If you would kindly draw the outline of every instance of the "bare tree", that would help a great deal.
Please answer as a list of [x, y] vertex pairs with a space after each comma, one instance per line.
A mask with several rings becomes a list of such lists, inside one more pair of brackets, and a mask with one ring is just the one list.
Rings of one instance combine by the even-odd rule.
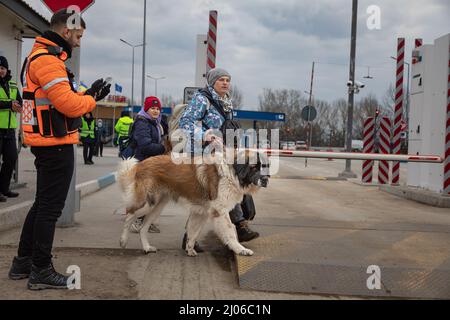
[[240, 109], [242, 107], [243, 101], [243, 95], [239, 88], [235, 85], [232, 85], [230, 91], [230, 95], [233, 103], [233, 107], [236, 109]]
[[161, 102], [164, 107], [172, 107], [178, 104], [184, 103], [182, 99], [178, 99], [174, 98], [173, 97], [169, 95], [164, 95], [164, 93], [161, 97]]
[[356, 104], [354, 116], [354, 120], [353, 135], [356, 139], [362, 140], [364, 135], [364, 123], [368, 117], [375, 117], [376, 111], [380, 109], [380, 106], [377, 99], [374, 94], [369, 94]]
[[382, 116], [386, 116], [392, 119], [394, 115], [395, 105], [395, 89], [393, 84], [391, 83], [385, 93], [385, 94], [382, 99], [381, 109], [380, 112]]

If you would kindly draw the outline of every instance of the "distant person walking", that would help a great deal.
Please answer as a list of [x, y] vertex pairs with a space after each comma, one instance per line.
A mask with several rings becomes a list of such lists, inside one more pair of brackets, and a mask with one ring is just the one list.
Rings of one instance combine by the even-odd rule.
[[133, 120], [130, 116], [130, 112], [128, 111], [122, 111], [121, 114], [121, 118], [119, 118], [116, 125], [115, 126], [115, 130], [118, 136], [117, 137], [117, 143], [119, 147], [119, 157], [121, 157], [122, 150], [123, 151], [126, 147], [126, 146], [125, 142], [128, 140], [130, 127], [132, 125], [133, 121]]
[[94, 155], [98, 157], [98, 156], [103, 157], [103, 150], [104, 146], [107, 142], [108, 138], [107, 132], [102, 119], [98, 119], [97, 121], [97, 125], [95, 131], [95, 135], [96, 145]]
[[82, 125], [80, 133], [81, 140], [83, 144], [83, 157], [85, 165], [93, 165], [94, 163], [92, 159], [94, 154], [95, 144], [96, 146], [95, 131], [95, 120], [91, 112], [89, 112], [82, 117]]

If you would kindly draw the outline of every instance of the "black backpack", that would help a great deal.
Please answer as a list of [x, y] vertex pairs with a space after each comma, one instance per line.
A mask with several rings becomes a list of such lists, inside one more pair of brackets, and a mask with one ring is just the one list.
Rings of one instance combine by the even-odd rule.
[[129, 128], [128, 137], [125, 139], [121, 140], [120, 151], [119, 156], [124, 159], [127, 159], [135, 156], [136, 149], [137, 145], [137, 141], [134, 138], [135, 123], [141, 118], [138, 116], [135, 121], [131, 124]]

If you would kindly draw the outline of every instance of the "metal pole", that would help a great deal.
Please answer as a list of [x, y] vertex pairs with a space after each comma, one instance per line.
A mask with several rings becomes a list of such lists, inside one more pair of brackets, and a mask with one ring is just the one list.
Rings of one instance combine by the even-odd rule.
[[406, 115], [405, 119], [406, 119], [407, 128], [409, 128], [409, 115], [410, 97], [410, 63], [406, 62], [405, 63], [407, 66], [407, 91], [406, 110]]
[[132, 46], [132, 56], [133, 54], [132, 61], [132, 92], [131, 99], [132, 113], [133, 115], [134, 105], [134, 72], [135, 54], [135, 46]]
[[[77, 157], [77, 145], [73, 145], [74, 151], [74, 166], [73, 173], [71, 181], [64, 208], [60, 217], [57, 221], [57, 227], [74, 227], [74, 215], [77, 210], [75, 209], [80, 207], [79, 204], [80, 199], [77, 195], [76, 188], [76, 179]], [[69, 65], [69, 69], [75, 74], [75, 82], [79, 85], [80, 73], [80, 59], [81, 53], [79, 48], [75, 48], [72, 53], [72, 57], [67, 64]]]
[[[350, 82], [351, 80], [352, 86], [349, 90], [348, 99], [348, 111], [346, 139], [346, 151], [351, 153], [352, 149], [352, 139], [353, 121], [354, 99], [355, 77], [355, 70], [356, 48], [357, 24], [358, 0], [352, 0], [352, 16], [351, 39], [350, 65], [349, 78]], [[349, 178], [355, 178], [358, 176], [351, 171], [351, 161], [349, 158], [346, 163], [345, 171], [338, 176]]]
[[[311, 116], [312, 96], [313, 87], [314, 73], [315, 63], [314, 60], [312, 64], [311, 81], [309, 95], [309, 99], [308, 106], [309, 104], [308, 113], [308, 123], [309, 129], [308, 144], [308, 148], [311, 148], [312, 140], [312, 125], [310, 120]], [[309, 159], [305, 158], [305, 167], [307, 167], [308, 160]]]
[[146, 54], [146, 16], [147, 0], [144, 0], [144, 17], [143, 36], [143, 60], [142, 65], [143, 63], [142, 70], [142, 86], [141, 101], [142, 105], [143, 105], [145, 97], [145, 74]]

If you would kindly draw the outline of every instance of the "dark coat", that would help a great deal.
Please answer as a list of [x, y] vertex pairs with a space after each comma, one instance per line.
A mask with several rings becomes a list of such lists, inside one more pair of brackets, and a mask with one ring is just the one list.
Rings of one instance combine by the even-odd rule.
[[157, 127], [158, 125], [156, 120], [152, 120], [144, 118], [145, 117], [138, 116], [133, 124], [134, 128], [133, 134], [133, 138], [136, 143], [135, 156], [137, 160], [141, 161], [149, 157], [163, 154], [165, 152], [165, 148], [161, 142], [161, 138]]

